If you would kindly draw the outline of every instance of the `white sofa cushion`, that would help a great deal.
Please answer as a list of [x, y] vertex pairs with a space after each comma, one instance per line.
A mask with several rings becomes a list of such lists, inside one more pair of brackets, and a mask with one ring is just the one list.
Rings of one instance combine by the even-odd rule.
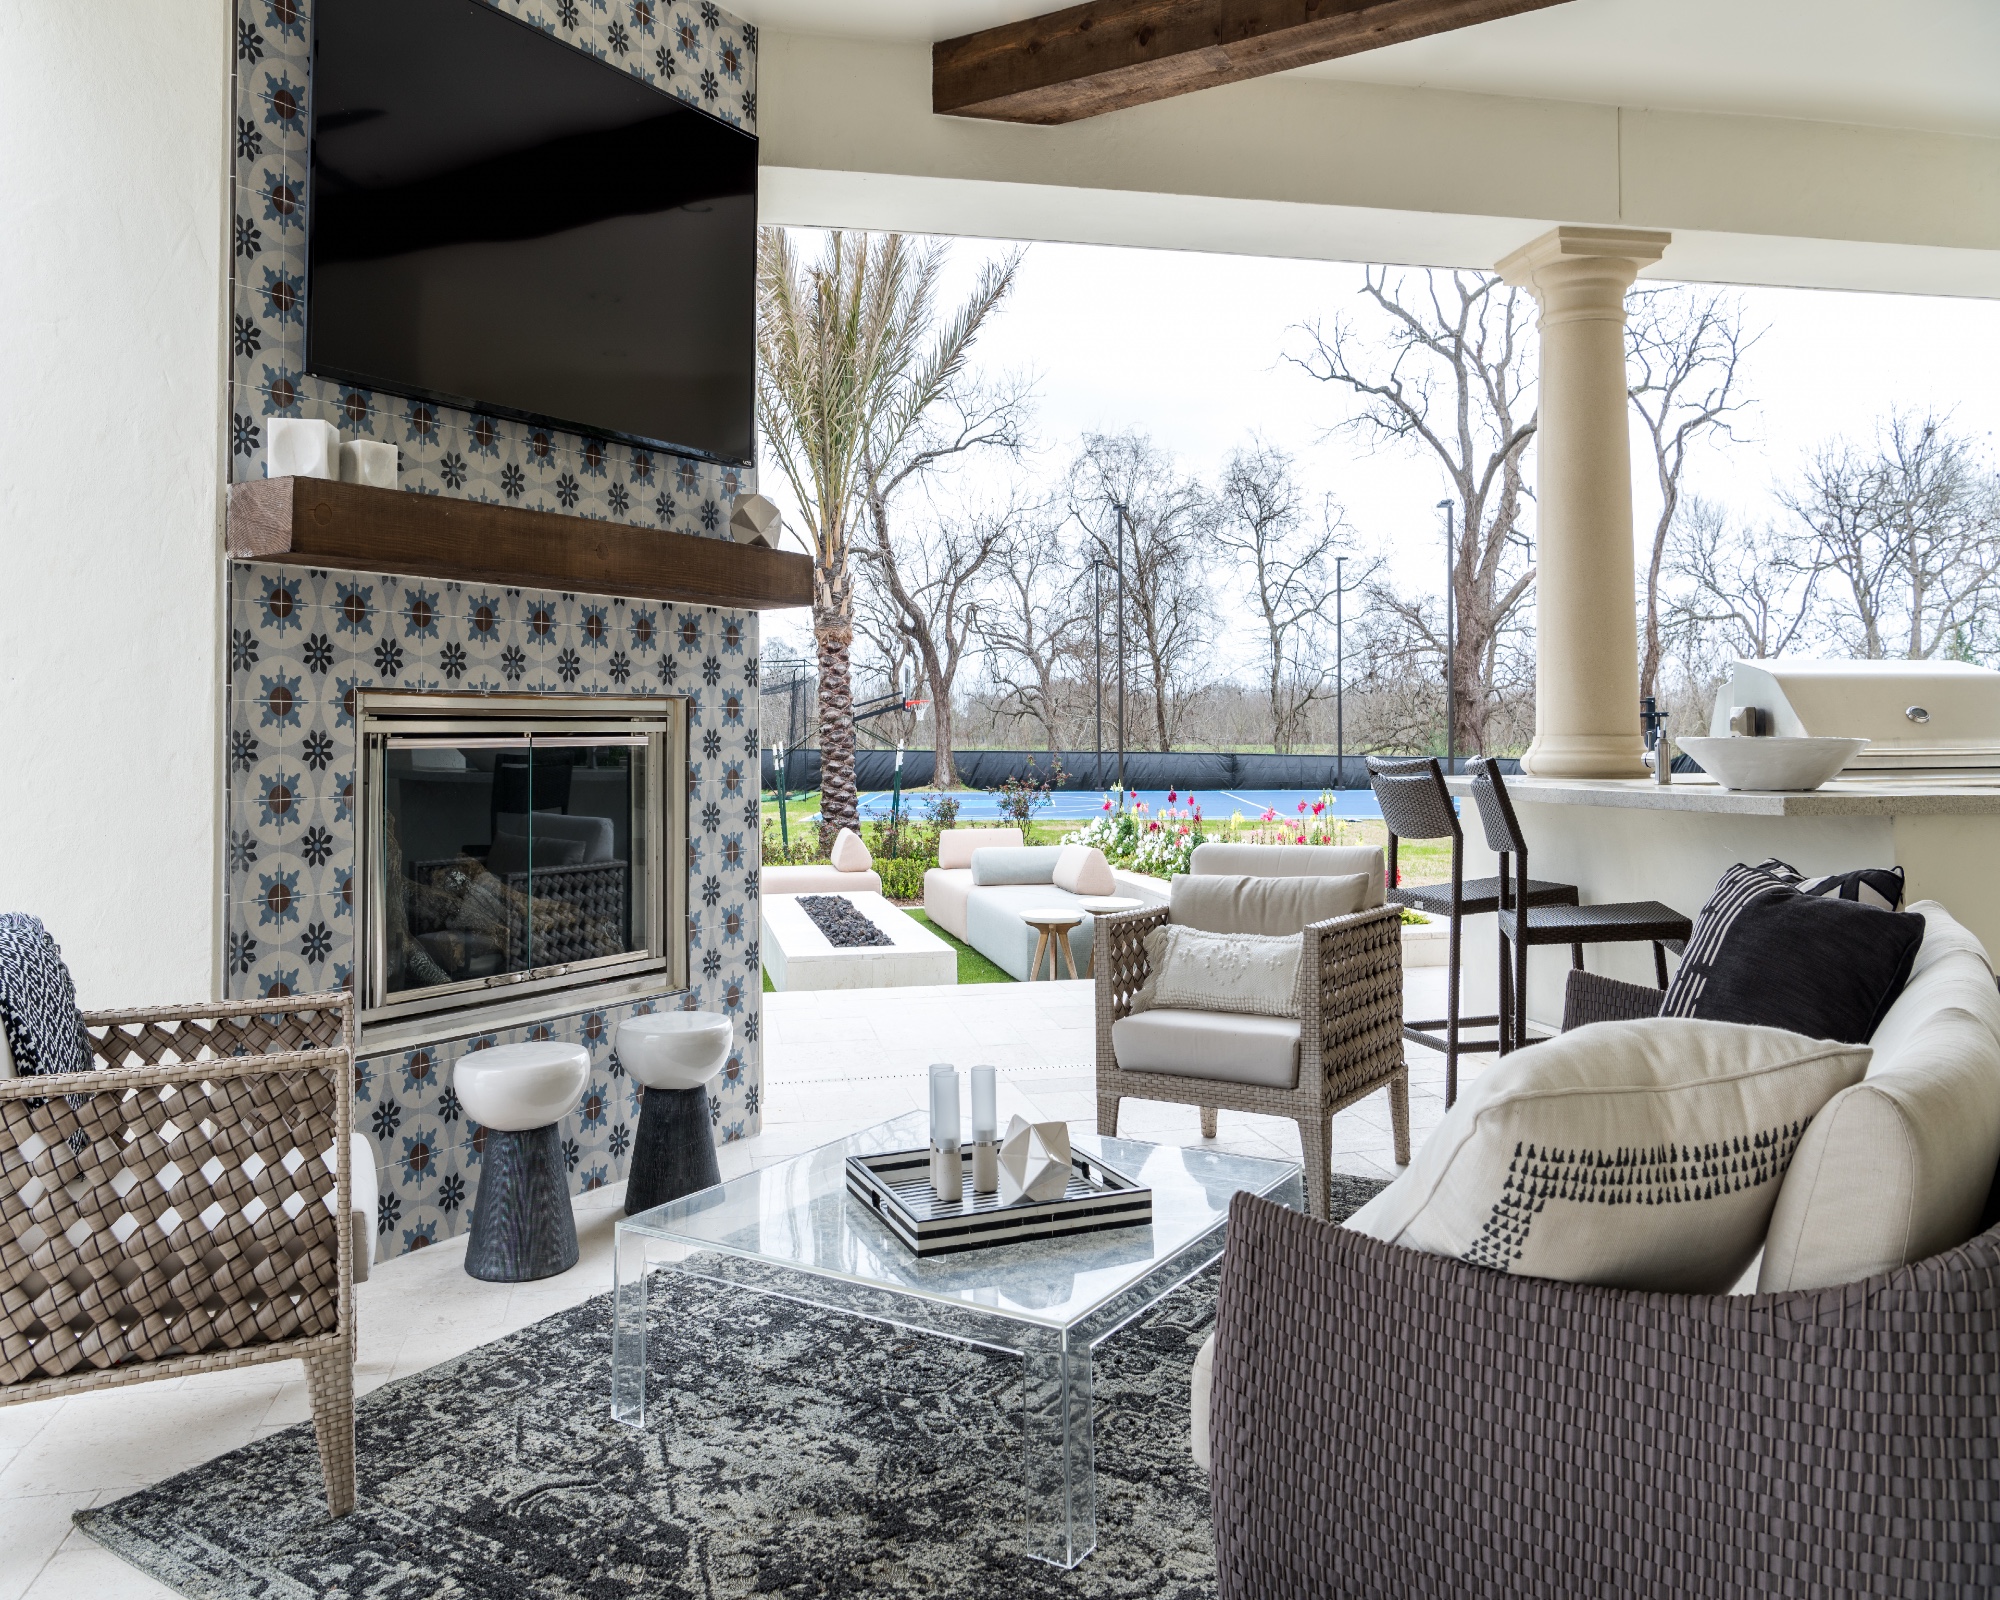
[[1117, 894], [1118, 884], [1108, 860], [1101, 850], [1094, 847], [1072, 844], [1061, 847], [1052, 878], [1055, 886], [1077, 895], [1087, 897], [1109, 897]]
[[1503, 1057], [1476, 1077], [1404, 1173], [1345, 1224], [1379, 1240], [1519, 1274], [1658, 1291], [1725, 1293], [1741, 1276], [1762, 1243], [1785, 1171], [1810, 1121], [1835, 1093], [1860, 1080], [1869, 1060], [1869, 1047], [1815, 1040], [1784, 1030], [1682, 1018], [1592, 1024]]
[[960, 940], [968, 940], [968, 903], [973, 884], [969, 867], [944, 868], [928, 868], [924, 875], [924, 910], [932, 922]]
[[1925, 935], [1911, 978], [1870, 1041], [1875, 1055], [1864, 1081], [1834, 1096], [1810, 1126], [1778, 1197], [1758, 1279], [1759, 1293], [1815, 1288], [1868, 1278], [1960, 1244], [1975, 1230], [2000, 1158], [2000, 996], [1982, 946], [1937, 903], [1924, 902]]
[[1215, 1336], [1212, 1331], [1197, 1350], [1191, 1377], [1191, 1451], [1196, 1464], [1206, 1472], [1210, 1466], [1210, 1413], [1213, 1391], [1213, 1369]]
[[974, 887], [1036, 885], [1052, 885], [1054, 872], [1063, 847], [1055, 846], [983, 846], [974, 851], [970, 864]]
[[1296, 935], [1310, 924], [1370, 908], [1370, 879], [1365, 873], [1333, 876], [1176, 876], [1169, 889], [1172, 923], [1217, 934]]
[[1020, 829], [988, 828], [955, 828], [941, 831], [939, 837], [939, 868], [946, 870], [970, 867], [974, 850], [984, 848], [1021, 848], [1026, 843]]
[[1190, 873], [1195, 876], [1244, 876], [1256, 878], [1331, 877], [1365, 874], [1371, 882], [1361, 910], [1385, 904], [1385, 865], [1382, 850], [1371, 846], [1315, 846], [1231, 844], [1212, 842], [1197, 846], [1190, 857]]
[[1301, 933], [1282, 936], [1211, 932], [1170, 922], [1149, 931], [1143, 940], [1149, 966], [1146, 981], [1132, 997], [1131, 1012], [1139, 1013], [1159, 1008], [1296, 1018], [1298, 1014], [1296, 989], [1303, 940]]
[[839, 872], [858, 873], [870, 870], [873, 864], [872, 855], [859, 835], [852, 829], [843, 826], [838, 832], [829, 854], [829, 863]]
[[1157, 1009], [1120, 1018], [1112, 1027], [1113, 1052], [1120, 1070], [1161, 1073], [1272, 1088], [1294, 1089], [1298, 1078], [1300, 1026], [1294, 1019], [1206, 1011]]

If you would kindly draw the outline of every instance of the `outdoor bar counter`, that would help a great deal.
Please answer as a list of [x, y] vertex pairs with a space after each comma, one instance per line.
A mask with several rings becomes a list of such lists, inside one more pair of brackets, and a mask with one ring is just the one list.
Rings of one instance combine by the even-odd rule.
[[[1937, 899], [1993, 951], [2000, 951], [2000, 771], [1962, 774], [1837, 779], [1806, 793], [1731, 792], [1705, 776], [1677, 776], [1676, 781], [1506, 778], [1529, 847], [1532, 876], [1577, 884], [1585, 903], [1654, 899], [1694, 916], [1727, 866], [1777, 856], [1809, 876], [1867, 866], [1903, 866], [1909, 900]], [[1491, 1012], [1499, 960], [1492, 916], [1467, 920], [1463, 962], [1468, 1010]], [[1569, 955], [1563, 947], [1538, 947], [1529, 952], [1529, 1020], [1552, 1029], [1559, 1024]], [[1589, 969], [1643, 984], [1654, 982], [1650, 945], [1587, 946]], [[1474, 804], [1462, 804], [1467, 878], [1496, 871]], [[1449, 786], [1469, 801], [1469, 779], [1454, 778]]]

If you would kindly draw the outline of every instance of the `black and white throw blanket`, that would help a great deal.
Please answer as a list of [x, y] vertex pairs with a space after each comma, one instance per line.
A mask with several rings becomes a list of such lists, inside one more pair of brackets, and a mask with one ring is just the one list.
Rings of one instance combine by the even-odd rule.
[[16, 913], [0, 915], [0, 1021], [16, 1074], [26, 1076], [90, 1071], [93, 1057], [76, 1002], [74, 983], [58, 946], [38, 917]]

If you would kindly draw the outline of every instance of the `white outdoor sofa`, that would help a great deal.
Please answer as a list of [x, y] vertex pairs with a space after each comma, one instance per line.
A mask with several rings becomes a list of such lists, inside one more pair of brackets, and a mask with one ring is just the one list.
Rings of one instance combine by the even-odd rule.
[[880, 875], [873, 869], [871, 853], [855, 831], [843, 827], [836, 836], [828, 863], [790, 866], [775, 865], [762, 868], [761, 891], [764, 895], [882, 893]]
[[[1085, 900], [1124, 896], [1147, 906], [1166, 903], [1165, 886], [1155, 879], [1110, 867], [1100, 851], [1082, 846], [1026, 846], [1020, 829], [966, 828], [942, 831], [939, 842], [940, 865], [924, 874], [924, 908], [933, 923], [982, 953], [1018, 981], [1028, 979], [1038, 936], [1023, 918], [1026, 912], [1079, 907]], [[1094, 918], [1085, 912], [1068, 938], [1079, 975], [1089, 964]]]

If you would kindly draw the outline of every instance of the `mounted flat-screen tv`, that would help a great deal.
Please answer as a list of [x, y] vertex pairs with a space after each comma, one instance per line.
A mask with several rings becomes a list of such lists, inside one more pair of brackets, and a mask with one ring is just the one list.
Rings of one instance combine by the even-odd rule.
[[744, 465], [753, 457], [756, 138], [478, 0], [320, 0], [314, 7], [307, 306], [307, 369], [340, 382]]

